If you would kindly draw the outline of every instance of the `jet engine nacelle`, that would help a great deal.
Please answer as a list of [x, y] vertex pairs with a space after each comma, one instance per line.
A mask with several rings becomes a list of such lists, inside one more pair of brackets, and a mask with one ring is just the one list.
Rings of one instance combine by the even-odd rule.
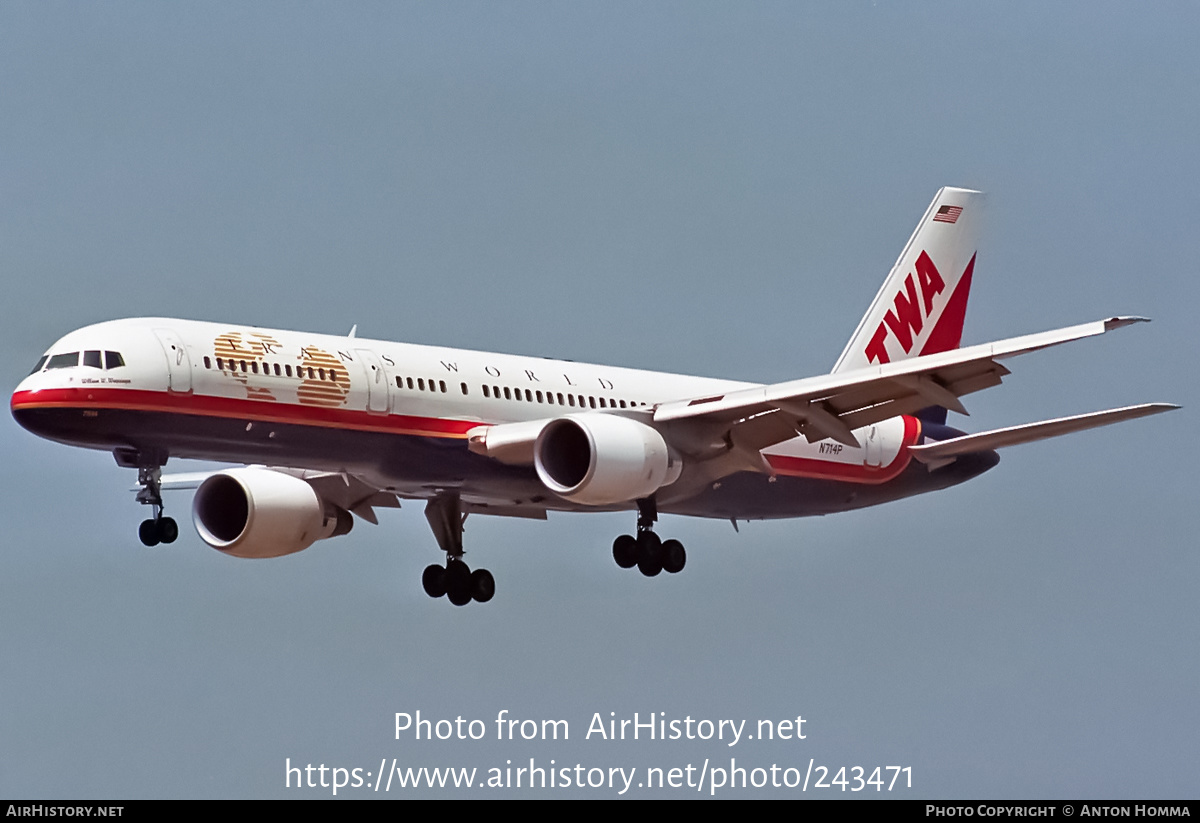
[[656, 429], [634, 420], [612, 414], [575, 414], [556, 419], [546, 424], [537, 438], [534, 450], [535, 467], [542, 482], [556, 494], [570, 501], [587, 505], [607, 505], [643, 498], [678, 479], [682, 466], [678, 458], [672, 454], [661, 434]]
[[206, 478], [198, 488], [193, 501], [193, 523], [202, 540], [210, 546], [232, 556], [247, 558], [277, 557], [303, 550], [316, 541], [349, 532], [353, 520], [347, 511], [327, 507], [309, 484], [299, 478], [267, 469], [244, 468], [223, 471]]

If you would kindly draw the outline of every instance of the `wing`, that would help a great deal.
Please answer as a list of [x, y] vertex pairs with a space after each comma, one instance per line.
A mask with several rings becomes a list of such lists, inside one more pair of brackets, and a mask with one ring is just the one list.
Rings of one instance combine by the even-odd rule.
[[1095, 322], [854, 370], [662, 404], [654, 411], [654, 423], [669, 427], [681, 424], [721, 429], [727, 447], [743, 454], [748, 465], [760, 465], [759, 450], [800, 435], [812, 442], [827, 438], [858, 448], [859, 444], [853, 430], [929, 406], [941, 406], [966, 414], [959, 397], [999, 384], [1009, 371], [1001, 361], [1029, 352], [1103, 333], [1147, 320], [1139, 317], [1115, 317]]
[[[328, 472], [261, 466], [249, 466], [255, 469], [275, 472], [303, 480], [309, 484], [323, 502], [342, 510], [352, 513], [373, 524], [379, 523], [373, 508], [399, 508], [400, 504], [396, 495], [379, 489], [353, 474], [341, 472]], [[209, 478], [227, 471], [227, 469], [215, 469], [210, 471], [164, 474], [159, 481], [159, 489], [164, 490], [196, 490]], [[130, 491], [140, 491], [141, 486], [134, 486]]]
[[[280, 473], [303, 480], [311, 486], [323, 503], [351, 513], [377, 526], [378, 520], [374, 508], [400, 508], [400, 495], [380, 488], [360, 476], [344, 472], [332, 472], [260, 466], [250, 468]], [[547, 520], [546, 508], [535, 504], [507, 505], [468, 495], [459, 503], [461, 514], [481, 514]], [[160, 490], [196, 490], [209, 478], [226, 470], [217, 469], [209, 471], [163, 474], [159, 484]], [[419, 498], [427, 501], [436, 497], [434, 492]], [[142, 486], [132, 486], [130, 491], [140, 491]]]

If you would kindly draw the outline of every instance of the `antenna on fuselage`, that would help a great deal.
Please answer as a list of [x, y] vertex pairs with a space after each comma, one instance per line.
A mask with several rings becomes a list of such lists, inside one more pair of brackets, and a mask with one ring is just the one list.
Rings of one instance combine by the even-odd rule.
[[357, 328], [357, 324], [354, 324], [348, 334], [347, 337], [351, 339], [355, 338]]

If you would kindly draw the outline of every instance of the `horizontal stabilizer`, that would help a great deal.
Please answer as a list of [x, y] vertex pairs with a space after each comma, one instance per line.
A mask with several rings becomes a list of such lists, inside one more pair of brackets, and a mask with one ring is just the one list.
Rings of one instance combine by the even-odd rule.
[[916, 459], [934, 468], [951, 462], [956, 456], [1040, 440], [1176, 409], [1178, 405], [1163, 403], [1149, 403], [1009, 427], [911, 447], [910, 451]]

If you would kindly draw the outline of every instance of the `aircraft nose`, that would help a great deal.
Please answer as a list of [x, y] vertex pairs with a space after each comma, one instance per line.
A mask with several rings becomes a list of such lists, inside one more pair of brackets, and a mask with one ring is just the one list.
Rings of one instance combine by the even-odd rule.
[[13, 418], [21, 427], [34, 434], [47, 439], [60, 440], [64, 423], [72, 417], [68, 408], [71, 404], [70, 389], [48, 385], [44, 375], [34, 374], [24, 379], [13, 392], [10, 398], [10, 412]]
[[36, 427], [35, 416], [33, 412], [35, 402], [33, 398], [36, 393], [26, 388], [27, 379], [21, 383], [14, 391], [10, 399], [10, 411], [15, 421], [23, 428], [35, 434], [41, 434]]

